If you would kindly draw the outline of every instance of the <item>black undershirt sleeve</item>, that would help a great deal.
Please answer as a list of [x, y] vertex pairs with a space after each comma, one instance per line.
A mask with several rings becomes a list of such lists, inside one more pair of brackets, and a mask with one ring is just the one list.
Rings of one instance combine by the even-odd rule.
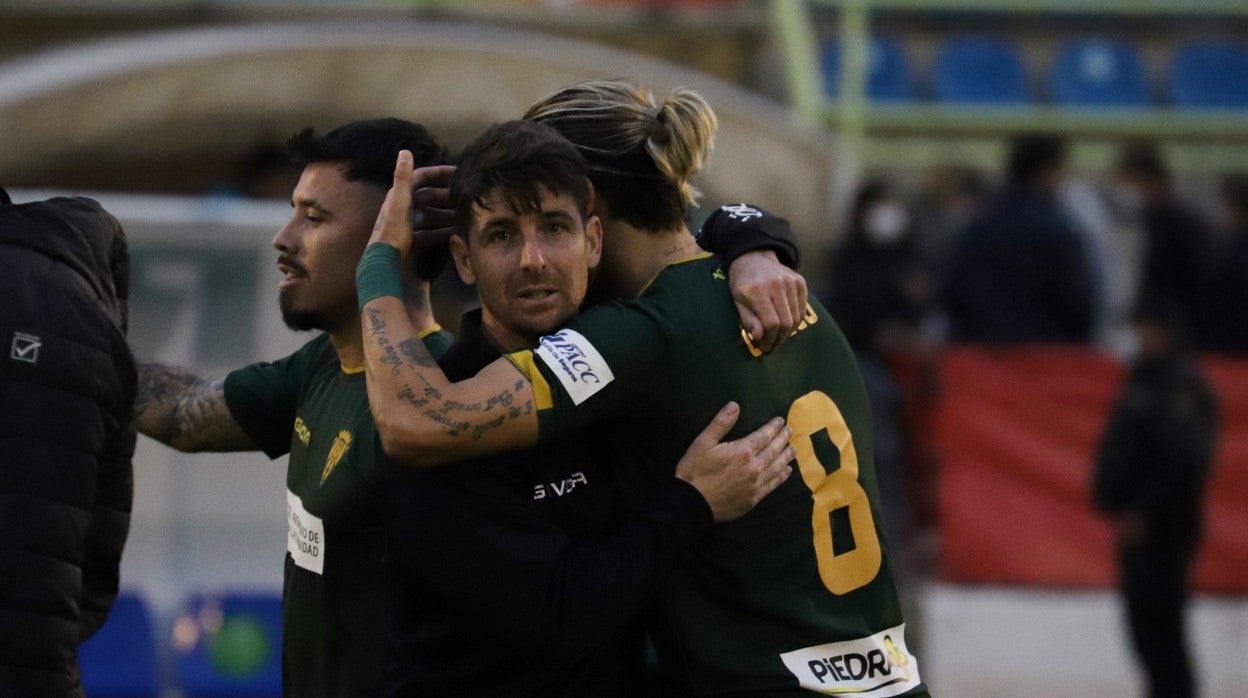
[[697, 236], [698, 242], [702, 248], [715, 254], [723, 261], [725, 268], [742, 255], [752, 251], [771, 250], [775, 252], [779, 261], [790, 269], [798, 269], [800, 256], [793, 232], [788, 221], [761, 208], [742, 203], [722, 206], [714, 211], [703, 224]]

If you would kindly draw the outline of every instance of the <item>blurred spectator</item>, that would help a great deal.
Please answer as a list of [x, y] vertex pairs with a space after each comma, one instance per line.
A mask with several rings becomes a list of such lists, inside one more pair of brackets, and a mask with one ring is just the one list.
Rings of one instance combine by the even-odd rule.
[[869, 398], [875, 427], [874, 458], [887, 537], [901, 553], [897, 574], [900, 597], [909, 629], [916, 629], [911, 637], [918, 638], [921, 619], [915, 576], [923, 573], [913, 547], [916, 525], [914, 492], [933, 488], [909, 486], [916, 454], [912, 425], [922, 392], [921, 383], [931, 367], [919, 329], [930, 307], [932, 281], [918, 249], [909, 209], [899, 194], [883, 181], [870, 181], [857, 192], [846, 239], [832, 259], [831, 281], [821, 292], [822, 299], [854, 349]]
[[1124, 323], [1133, 301], [1133, 292], [1130, 259], [1126, 252], [1110, 207], [1096, 187], [1082, 179], [1069, 177], [1064, 179], [1059, 188], [1059, 201], [1081, 239], [1085, 250], [1093, 284], [1094, 311], [1093, 318], [1093, 337], [1099, 344], [1111, 344], [1112, 331]]
[[1165, 297], [1176, 300], [1188, 322], [1196, 319], [1207, 272], [1207, 257], [1211, 240], [1209, 224], [1190, 207], [1178, 201], [1172, 192], [1169, 172], [1154, 145], [1150, 143], [1137, 143], [1128, 146], [1123, 153], [1115, 174], [1118, 206], [1123, 213], [1138, 220], [1143, 230], [1145, 247], [1139, 297]]
[[257, 143], [250, 148], [238, 163], [232, 181], [222, 184], [213, 191], [212, 195], [233, 198], [262, 199], [288, 199], [299, 179], [301, 170], [294, 165], [284, 148], [275, 143]]
[[1202, 348], [1225, 353], [1248, 353], [1248, 174], [1228, 177], [1223, 183], [1221, 190], [1225, 219], [1229, 234], [1214, 258], [1210, 282], [1201, 313], [1200, 323]]
[[129, 264], [125, 237], [119, 222], [92, 199], [68, 196], [12, 205], [0, 188], [0, 343], [0, 504], [0, 696], [83, 696], [76, 656], [79, 644], [102, 627], [118, 594], [120, 560], [129, 529], [133, 484], [132, 463], [136, 434], [132, 411], [137, 375], [126, 337]]
[[915, 341], [918, 328], [929, 306], [931, 294], [931, 280], [917, 246], [909, 210], [904, 200], [883, 181], [871, 181], [858, 191], [851, 215], [847, 237], [831, 261], [832, 277], [822, 299], [857, 353], [883, 357]]
[[1188, 353], [1181, 307], [1171, 298], [1155, 297], [1144, 302], [1133, 321], [1140, 352], [1106, 427], [1096, 467], [1094, 489], [1097, 506], [1112, 520], [1118, 539], [1121, 589], [1125, 599], [1128, 624], [1134, 649], [1146, 672], [1151, 698], [1185, 698], [1195, 695], [1194, 678], [1185, 640], [1185, 611], [1191, 563], [1200, 538], [1204, 488], [1212, 456], [1216, 425], [1216, 407], [1211, 389]]
[[982, 214], [972, 222], [955, 243], [943, 278], [942, 299], [949, 316], [951, 340], [998, 344], [1033, 342], [1088, 342], [1091, 338], [1096, 293], [1085, 247], [1058, 203], [1057, 192], [1063, 176], [1064, 143], [1055, 136], [1023, 136], [1013, 142], [1007, 185], [985, 204]]
[[946, 268], [950, 248], [960, 234], [979, 213], [982, 204], [988, 192], [988, 186], [984, 176], [973, 168], [961, 166], [939, 166], [933, 168], [926, 174], [922, 190], [915, 205], [915, 234], [918, 246], [928, 269], [935, 270]]

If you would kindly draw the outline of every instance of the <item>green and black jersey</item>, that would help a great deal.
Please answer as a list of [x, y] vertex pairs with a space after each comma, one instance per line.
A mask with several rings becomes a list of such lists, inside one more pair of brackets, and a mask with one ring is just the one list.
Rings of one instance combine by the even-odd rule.
[[[377, 696], [391, 669], [390, 631], [393, 618], [388, 572], [383, 562], [390, 520], [389, 464], [385, 459], [368, 406], [364, 371], [344, 371], [328, 335], [322, 335], [280, 361], [250, 365], [227, 375], [224, 394], [234, 419], [268, 456], [275, 458], [289, 452], [286, 495], [288, 532], [283, 594], [283, 683], [285, 696]], [[432, 354], [439, 356], [452, 342], [449, 333], [435, 332], [424, 339]]]
[[591, 425], [608, 434], [619, 481], [634, 502], [643, 503], [671, 478], [672, 467], [720, 407], [734, 399], [743, 409], [732, 438], [738, 438], [776, 415], [787, 417], [797, 454], [795, 475], [741, 519], [717, 526], [695, 546], [662, 591], [654, 637], [666, 673], [696, 694], [784, 695], [805, 690], [872, 697], [927, 695], [914, 657], [908, 652], [882, 527], [872, 454], [873, 435], [868, 401], [851, 351], [828, 314], [813, 301], [796, 333], [775, 353], [760, 356], [743, 336], [725, 276], [714, 257], [700, 255], [663, 270], [637, 300], [593, 308], [533, 349], [508, 356], [532, 381], [540, 411], [540, 430], [543, 443]]

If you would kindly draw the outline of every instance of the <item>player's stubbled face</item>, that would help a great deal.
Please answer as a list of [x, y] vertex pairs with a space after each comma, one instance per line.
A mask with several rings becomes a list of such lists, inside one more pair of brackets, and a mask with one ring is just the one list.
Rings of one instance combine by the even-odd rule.
[[574, 199], [552, 193], [540, 187], [539, 209], [520, 212], [512, 210], [497, 192], [485, 197], [484, 205], [474, 203], [472, 227], [468, 244], [459, 239], [452, 240], [452, 249], [461, 277], [468, 283], [476, 283], [483, 307], [483, 322], [497, 340], [510, 349], [531, 345], [538, 337], [557, 328], [575, 314], [586, 293], [589, 269], [597, 264], [601, 247], [601, 229], [598, 220], [592, 217], [585, 221]]
[[279, 304], [284, 322], [294, 330], [320, 329], [331, 333], [348, 327], [358, 317], [354, 277], [355, 267], [367, 243], [384, 193], [365, 183], [346, 180], [338, 163], [313, 163], [304, 169], [292, 195], [292, 217], [273, 239], [273, 246], [280, 252], [276, 263], [284, 276], [279, 285]]

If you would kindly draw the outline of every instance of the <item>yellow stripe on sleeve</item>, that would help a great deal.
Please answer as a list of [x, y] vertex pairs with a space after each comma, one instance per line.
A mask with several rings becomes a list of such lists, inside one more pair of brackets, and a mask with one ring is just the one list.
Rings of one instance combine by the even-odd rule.
[[536, 405], [538, 410], [552, 409], [553, 403], [551, 389], [535, 362], [534, 353], [530, 350], [522, 350], [505, 355], [508, 360], [522, 373], [528, 378], [533, 388]]
[[440, 325], [435, 323], [434, 325], [427, 329], [423, 330], [418, 333], [418, 338], [422, 340], [431, 335], [442, 330], [443, 329]]

